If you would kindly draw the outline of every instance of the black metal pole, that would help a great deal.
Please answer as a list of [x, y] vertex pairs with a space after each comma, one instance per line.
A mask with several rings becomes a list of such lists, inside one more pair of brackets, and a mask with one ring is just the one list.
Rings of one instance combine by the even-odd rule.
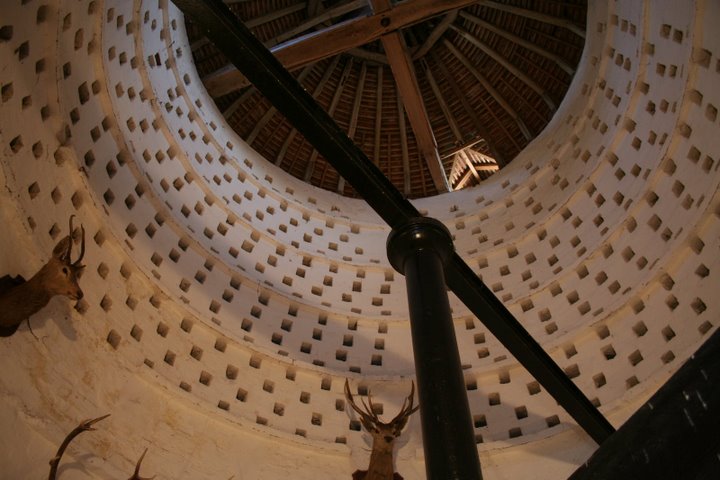
[[481, 480], [482, 476], [466, 391], [443, 272], [445, 264], [451, 259], [454, 250], [450, 233], [442, 223], [431, 218], [419, 217], [408, 221], [393, 230], [388, 238], [387, 244], [388, 256], [394, 268], [405, 275], [406, 280], [420, 409], [427, 478], [431, 480]]

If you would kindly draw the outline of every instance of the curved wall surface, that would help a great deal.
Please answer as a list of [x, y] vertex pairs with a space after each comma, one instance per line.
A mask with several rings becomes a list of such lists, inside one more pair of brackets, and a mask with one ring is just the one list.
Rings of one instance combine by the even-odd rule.
[[[143, 474], [159, 478], [338, 479], [367, 464], [370, 441], [343, 398], [345, 378], [362, 393], [369, 391], [388, 419], [398, 410], [414, 376], [404, 279], [389, 266], [384, 251], [388, 229], [364, 203], [305, 185], [260, 157], [227, 127], [195, 72], [181, 14], [168, 1], [15, 1], [5, 7], [0, 24], [1, 86], [0, 151], [0, 274], [31, 276], [47, 260], [55, 243], [68, 233], [67, 220], [73, 213], [87, 230], [86, 272], [81, 281], [85, 296], [76, 307], [60, 296], [30, 321], [35, 336], [24, 323], [15, 336], [1, 339], [0, 373], [0, 463], [9, 478], [41, 478], [63, 437], [82, 420], [110, 413], [110, 417], [72, 443], [61, 468], [61, 478], [126, 478], [146, 446]], [[568, 95], [547, 129], [507, 167], [477, 187], [413, 202], [424, 213], [442, 220], [453, 232], [457, 251], [615, 426], [619, 426], [716, 328], [720, 303], [720, 218], [718, 122], [720, 67], [719, 5], [713, 1], [590, 2], [585, 52]], [[499, 480], [542, 470], [550, 478], [565, 478], [594, 451], [595, 444], [454, 296], [451, 301], [484, 477]], [[407, 480], [425, 478], [419, 420], [413, 417], [400, 442], [396, 468]]]

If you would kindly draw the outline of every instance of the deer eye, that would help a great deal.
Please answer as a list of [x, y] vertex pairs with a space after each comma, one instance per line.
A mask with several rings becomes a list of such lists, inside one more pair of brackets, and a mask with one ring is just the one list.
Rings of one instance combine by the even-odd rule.
[[63, 274], [68, 275], [69, 273], [69, 269], [67, 267], [63, 267], [62, 270]]

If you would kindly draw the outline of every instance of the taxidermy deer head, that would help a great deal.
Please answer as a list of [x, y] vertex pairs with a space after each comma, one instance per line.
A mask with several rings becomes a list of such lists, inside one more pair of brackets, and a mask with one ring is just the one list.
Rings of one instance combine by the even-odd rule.
[[62, 295], [74, 300], [79, 300], [84, 296], [78, 281], [85, 267], [81, 262], [85, 253], [85, 230], [81, 224], [81, 242], [79, 258], [73, 262], [71, 256], [73, 241], [73, 215], [69, 221], [69, 230], [68, 235], [61, 239], [54, 248], [50, 259], [30, 280], [26, 281], [20, 277], [13, 280], [5, 277], [3, 282], [7, 288], [0, 292], [0, 336], [10, 336], [16, 331], [20, 323], [25, 320], [46, 306], [53, 296]]
[[414, 383], [412, 383], [411, 392], [405, 400], [399, 413], [389, 423], [382, 422], [374, 411], [372, 398], [368, 393], [368, 402], [362, 401], [362, 409], [355, 403], [346, 379], [345, 386], [345, 395], [351, 407], [360, 417], [360, 422], [372, 437], [372, 450], [368, 471], [357, 470], [353, 475], [353, 480], [402, 480], [402, 476], [394, 472], [393, 457], [394, 442], [400, 436], [410, 417], [420, 406], [414, 406]]

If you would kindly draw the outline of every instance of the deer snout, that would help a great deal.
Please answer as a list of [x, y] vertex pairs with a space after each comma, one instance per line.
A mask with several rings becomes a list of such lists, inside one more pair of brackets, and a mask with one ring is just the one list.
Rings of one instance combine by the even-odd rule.
[[78, 289], [69, 291], [66, 293], [67, 297], [73, 300], [78, 300], [83, 299], [84, 295], [83, 291], [79, 288]]

